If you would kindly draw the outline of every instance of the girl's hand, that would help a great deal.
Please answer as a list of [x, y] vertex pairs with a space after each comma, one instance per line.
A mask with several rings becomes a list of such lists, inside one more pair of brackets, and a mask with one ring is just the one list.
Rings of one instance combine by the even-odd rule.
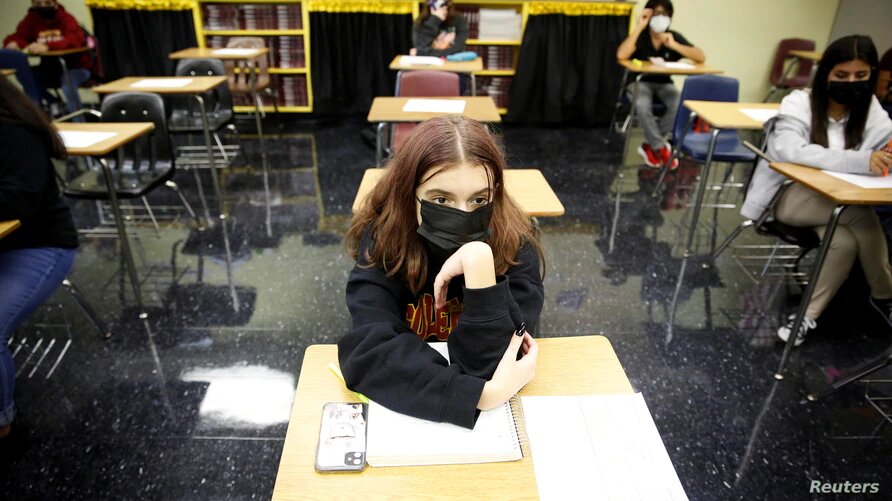
[[883, 150], [871, 152], [869, 165], [870, 169], [870, 172], [880, 176], [884, 176], [888, 174], [890, 166], [892, 166], [892, 154]]
[[644, 28], [648, 26], [649, 21], [653, 14], [653, 9], [648, 8], [643, 10], [638, 20], [638, 30], [640, 31], [644, 29]]
[[[522, 337], [513, 335], [508, 347], [499, 363], [491, 380], [486, 382], [477, 407], [481, 410], [487, 410], [501, 405], [512, 397], [534, 378], [538, 356], [538, 343], [526, 332]], [[519, 360], [515, 359], [519, 349], [522, 350], [523, 356]]]
[[463, 245], [452, 255], [444, 263], [436, 277], [433, 285], [435, 302], [435, 308], [439, 309], [445, 306], [448, 285], [453, 278], [460, 275], [465, 275], [465, 286], [472, 289], [476, 289], [488, 287], [495, 285], [495, 279], [494, 260], [492, 250], [488, 244], [484, 242], [475, 241]]

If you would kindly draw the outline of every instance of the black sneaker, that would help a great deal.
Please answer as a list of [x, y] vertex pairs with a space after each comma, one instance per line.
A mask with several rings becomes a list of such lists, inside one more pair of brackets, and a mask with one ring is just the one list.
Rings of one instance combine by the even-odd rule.
[[892, 327], [892, 299], [879, 299], [871, 297], [869, 298], [870, 303], [876, 311], [880, 313], [885, 321]]
[[[804, 317], [800, 327], [799, 332], [794, 341], [794, 347], [800, 346], [804, 341], [804, 339], [808, 331], [816, 328], [816, 322], [808, 317]], [[795, 321], [796, 315], [795, 314], [788, 316], [788, 321], [786, 325], [780, 327], [777, 332], [778, 337], [785, 342], [787, 342], [793, 329], [793, 325]]]

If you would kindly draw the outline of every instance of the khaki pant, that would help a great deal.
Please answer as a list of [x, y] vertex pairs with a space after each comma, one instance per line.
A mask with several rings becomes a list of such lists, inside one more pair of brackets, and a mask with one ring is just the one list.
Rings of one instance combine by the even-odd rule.
[[[841, 215], [807, 311], [807, 317], [816, 320], [820, 315], [847, 277], [856, 257], [859, 258], [873, 297], [880, 299], [892, 298], [892, 273], [888, 259], [888, 252], [884, 232], [876, 214], [871, 206], [849, 206]], [[776, 216], [779, 221], [794, 226], [813, 227], [822, 239], [829, 218], [835, 207], [834, 202], [799, 184], [792, 184], [782, 196], [777, 207]]]

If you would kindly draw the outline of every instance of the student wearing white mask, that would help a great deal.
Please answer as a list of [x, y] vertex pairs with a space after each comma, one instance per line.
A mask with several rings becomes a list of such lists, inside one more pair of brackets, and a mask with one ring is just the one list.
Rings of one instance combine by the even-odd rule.
[[[661, 58], [665, 61], [677, 61], [685, 57], [697, 63], [705, 62], [705, 54], [678, 32], [669, 29], [674, 11], [671, 0], [649, 0], [645, 6], [636, 26], [617, 49], [617, 59], [635, 59], [647, 61], [651, 58]], [[671, 152], [665, 138], [672, 129], [679, 102], [679, 93], [668, 75], [645, 75], [641, 80], [637, 99], [634, 104], [637, 115], [645, 133], [645, 142], [637, 149], [649, 167], [661, 167], [670, 158]], [[658, 120], [654, 115], [652, 109], [654, 98], [665, 104], [666, 111]], [[627, 89], [630, 100], [634, 94], [634, 83], [630, 83]], [[677, 159], [671, 167], [677, 167]]]

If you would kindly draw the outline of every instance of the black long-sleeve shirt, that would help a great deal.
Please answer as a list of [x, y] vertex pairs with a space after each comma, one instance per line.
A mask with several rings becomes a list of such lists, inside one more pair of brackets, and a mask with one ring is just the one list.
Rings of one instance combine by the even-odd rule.
[[[440, 57], [465, 51], [469, 34], [468, 21], [461, 15], [456, 15], [444, 22], [434, 15], [430, 15], [425, 21], [414, 26], [412, 37], [417, 56], [429, 56]], [[453, 31], [456, 35], [452, 45], [446, 49], [435, 49], [431, 47], [433, 43], [441, 33], [448, 33]]]
[[76, 248], [78, 244], [77, 234], [70, 211], [60, 195], [49, 154], [50, 148], [35, 132], [22, 126], [0, 123], [0, 220], [21, 220], [21, 227], [0, 240], [0, 252], [14, 249], [46, 247]]
[[[463, 276], [456, 277], [450, 282], [445, 309], [434, 311], [433, 282], [443, 262], [433, 260], [428, 267], [428, 282], [418, 294], [413, 294], [406, 283], [396, 278], [388, 278], [381, 267], [365, 268], [364, 254], [371, 242], [368, 236], [361, 242], [357, 264], [349, 275], [346, 291], [346, 302], [352, 316], [352, 330], [338, 342], [339, 363], [348, 387], [395, 411], [424, 419], [472, 428], [478, 414], [477, 407], [485, 382], [491, 378], [509, 343], [513, 332], [525, 321], [530, 333], [535, 333], [544, 298], [537, 254], [531, 245], [523, 245], [518, 254], [519, 263], [497, 278], [496, 285], [481, 289], [465, 289]], [[447, 342], [451, 365], [425, 342], [429, 338]]]

